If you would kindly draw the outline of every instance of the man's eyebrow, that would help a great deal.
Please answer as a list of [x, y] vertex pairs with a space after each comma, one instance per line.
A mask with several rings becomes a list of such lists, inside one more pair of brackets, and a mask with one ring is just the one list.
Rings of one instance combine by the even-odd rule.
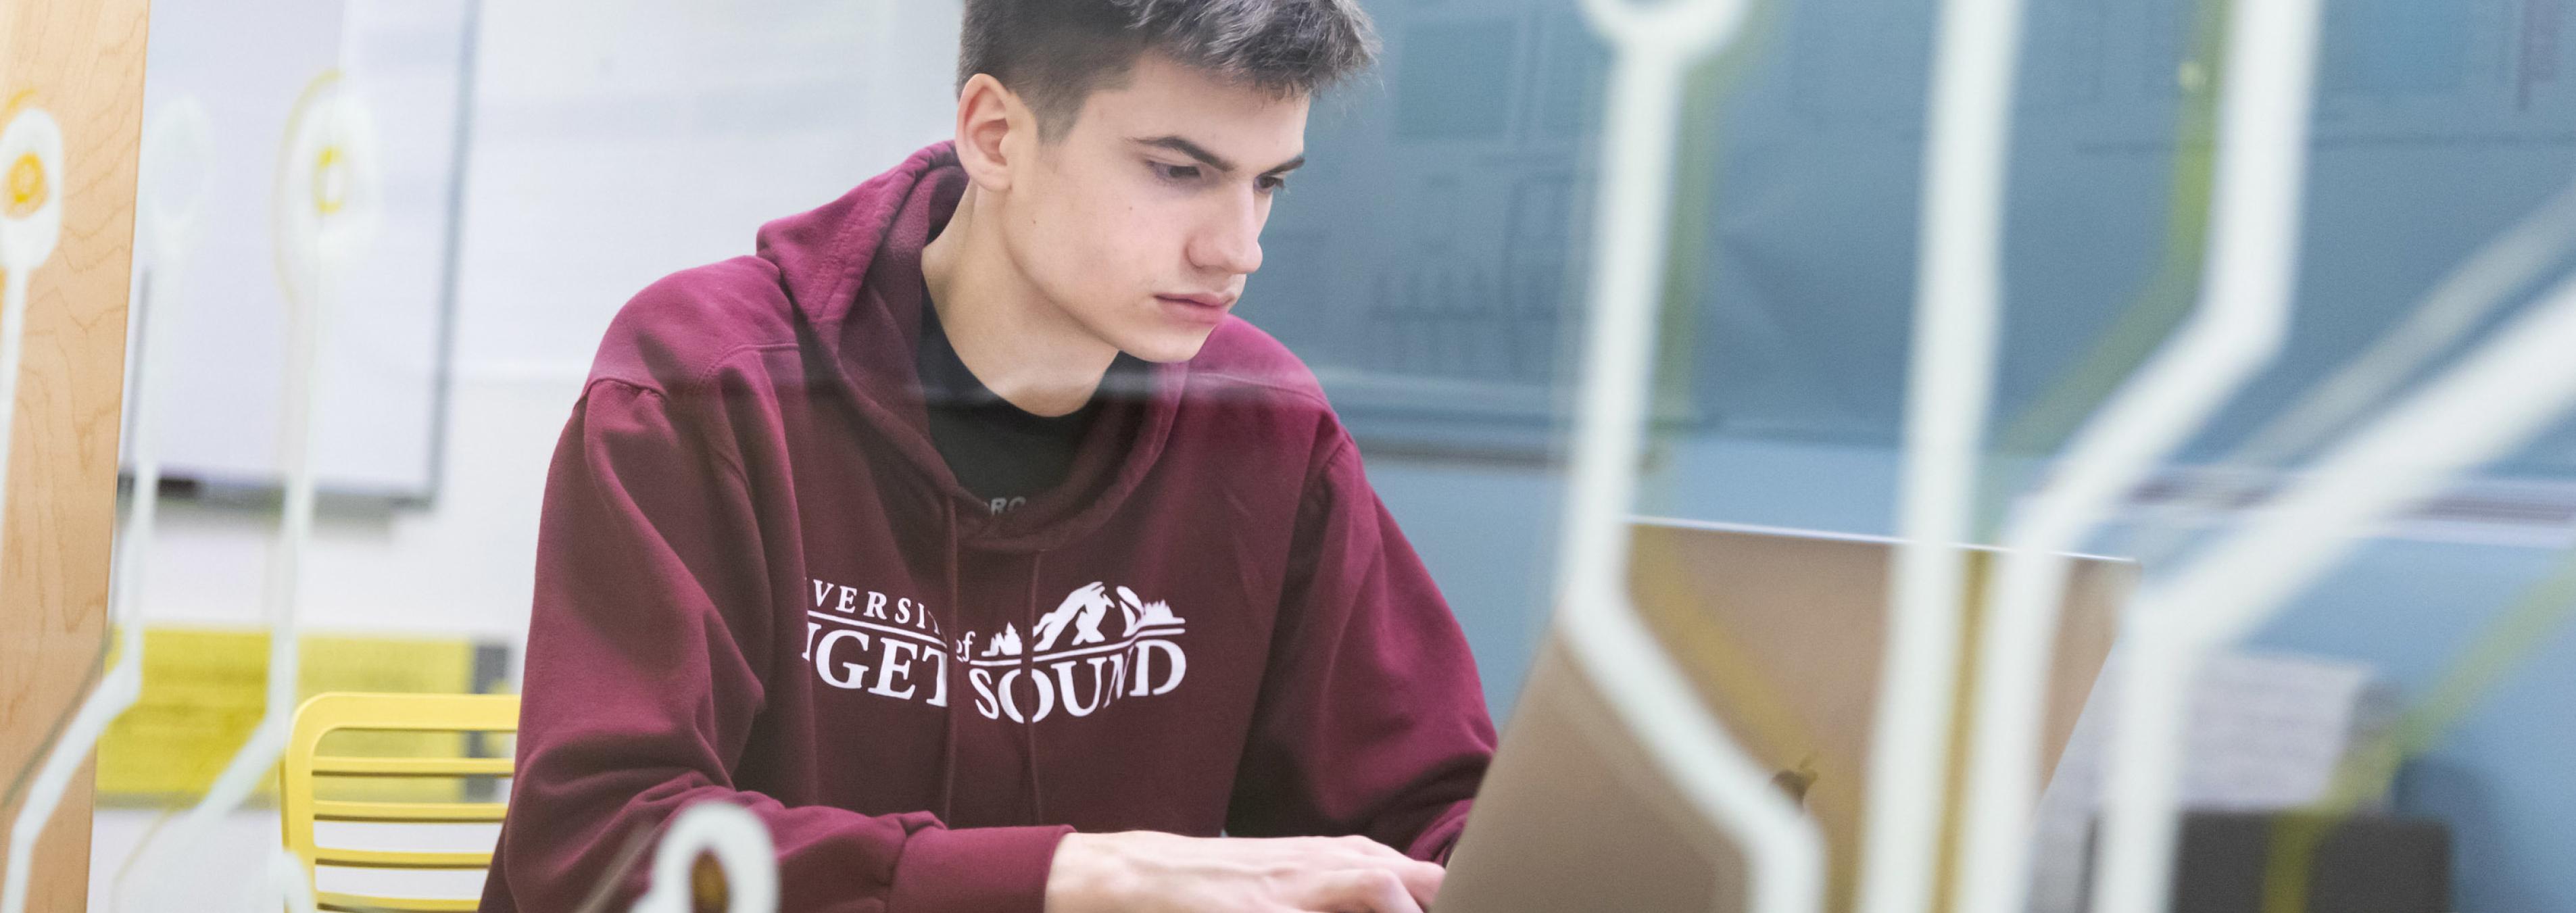
[[1221, 172], [1235, 171], [1235, 164], [1229, 160], [1212, 152], [1185, 138], [1173, 135], [1145, 138], [1134, 138], [1130, 141], [1143, 145], [1175, 151], [1192, 158]]
[[[1145, 138], [1131, 138], [1132, 143], [1175, 151], [1194, 159], [1221, 172], [1229, 173], [1236, 170], [1235, 163], [1204, 148], [1185, 138], [1173, 135]], [[1294, 170], [1306, 163], [1306, 157], [1302, 154], [1262, 172], [1266, 176], [1274, 176]]]

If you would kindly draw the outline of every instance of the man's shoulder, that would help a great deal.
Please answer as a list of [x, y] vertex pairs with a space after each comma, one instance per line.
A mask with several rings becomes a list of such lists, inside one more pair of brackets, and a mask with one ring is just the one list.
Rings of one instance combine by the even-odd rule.
[[719, 364], [744, 350], [794, 345], [797, 340], [792, 307], [773, 264], [756, 256], [742, 256], [675, 272], [647, 286], [622, 307], [611, 322], [594, 359], [590, 379], [616, 381], [669, 393], [704, 382]]
[[1307, 405], [1330, 413], [1320, 382], [1306, 364], [1274, 337], [1239, 317], [1229, 316], [1214, 330], [1190, 364], [1190, 393], [1195, 396], [1228, 399], [1250, 398], [1275, 401], [1282, 405]]
[[1182, 409], [1200, 415], [1213, 426], [1229, 428], [1222, 437], [1241, 447], [1245, 441], [1261, 440], [1260, 449], [1281, 454], [1304, 454], [1309, 473], [1324, 466], [1349, 438], [1314, 372], [1284, 344], [1247, 321], [1230, 317], [1215, 330], [1190, 365]]

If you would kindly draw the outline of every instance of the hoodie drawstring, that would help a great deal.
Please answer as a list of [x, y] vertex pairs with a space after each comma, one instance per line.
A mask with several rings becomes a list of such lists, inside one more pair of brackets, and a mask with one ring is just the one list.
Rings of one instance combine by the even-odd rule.
[[[964, 619], [960, 581], [960, 568], [962, 557], [957, 530], [958, 521], [955, 500], [950, 498], [942, 498], [946, 546], [947, 608], [952, 618], [962, 623]], [[956, 763], [957, 700], [952, 699], [943, 718], [942, 774], [940, 808], [940, 821], [946, 825], [954, 827], [953, 804]], [[959, 656], [953, 658], [962, 667], [967, 657]]]
[[[943, 499], [943, 522], [948, 558], [946, 566], [948, 606], [954, 618], [963, 619], [960, 567], [963, 559], [958, 532], [958, 519], [955, 501]], [[953, 813], [957, 752], [956, 729], [957, 705], [952, 702], [943, 718], [942, 773], [940, 807], [940, 821], [954, 828]], [[1028, 783], [1031, 824], [1045, 823], [1042, 789], [1038, 782], [1038, 747], [1034, 719], [1023, 725], [1024, 773]], [[1044, 550], [1032, 553], [1025, 611], [1027, 629], [1034, 635], [1038, 618], [1039, 580]]]
[[[1032, 817], [1031, 824], [1045, 824], [1042, 790], [1039, 784], [1038, 742], [1036, 738], [1037, 720], [1033, 718], [1021, 727], [1024, 733], [1024, 755], [1026, 762], [1025, 775], [1028, 782]], [[1026, 610], [1029, 630], [1033, 640], [1036, 634], [1039, 609], [1039, 579], [1044, 549], [1032, 553]]]

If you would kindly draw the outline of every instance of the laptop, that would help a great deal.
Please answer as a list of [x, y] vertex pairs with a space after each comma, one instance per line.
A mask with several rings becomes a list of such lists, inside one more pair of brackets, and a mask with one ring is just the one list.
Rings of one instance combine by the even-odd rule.
[[[1732, 736], [1814, 817], [1827, 846], [1826, 910], [1854, 908], [1869, 743], [1881, 663], [1893, 539], [1646, 518], [1633, 524], [1631, 586], [1638, 612]], [[1744, 871], [1739, 852], [1662, 778], [1553, 635], [1542, 647], [1452, 859], [1436, 910], [1494, 913], [1612, 909], [1632, 913], [1742, 910]], [[2118, 615], [2137, 580], [2136, 565], [2126, 560], [2076, 555], [2064, 601], [2042, 733], [2041, 770], [2053, 770], [2113, 641]], [[1991, 574], [1999, 549], [1968, 548], [1971, 596]], [[1962, 740], [1964, 713], [1953, 711], [1954, 761]], [[1975, 650], [1973, 599], [1965, 654]]]

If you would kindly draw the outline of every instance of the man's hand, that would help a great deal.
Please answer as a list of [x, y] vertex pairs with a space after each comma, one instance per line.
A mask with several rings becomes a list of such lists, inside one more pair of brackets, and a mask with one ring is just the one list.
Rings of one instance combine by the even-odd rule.
[[1420, 913], [1433, 902], [1445, 872], [1439, 865], [1413, 859], [1365, 837], [1311, 838], [1195, 838], [1148, 831], [1103, 834], [1070, 834], [1058, 844], [1046, 890], [1046, 913], [1201, 913], [1207, 911], [1282, 913]]

